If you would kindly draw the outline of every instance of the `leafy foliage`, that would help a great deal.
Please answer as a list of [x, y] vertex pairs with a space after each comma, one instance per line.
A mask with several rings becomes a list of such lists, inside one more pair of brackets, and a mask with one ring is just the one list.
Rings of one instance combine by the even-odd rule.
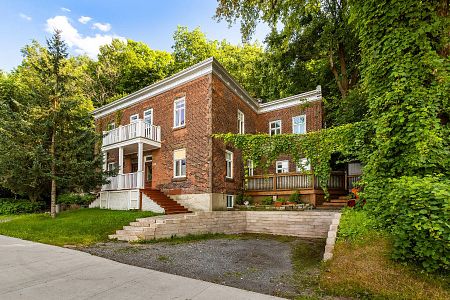
[[403, 261], [413, 261], [419, 263], [428, 271], [442, 270], [450, 271], [450, 184], [450, 180], [439, 176], [427, 176], [423, 177], [413, 176], [405, 176], [398, 179], [393, 179], [387, 182], [382, 191], [368, 191], [372, 195], [378, 195], [377, 201], [369, 202], [368, 207], [372, 206], [373, 212], [384, 227], [388, 228], [394, 237], [394, 247], [392, 255], [396, 259]]
[[33, 213], [42, 211], [46, 206], [45, 202], [33, 202], [26, 200], [21, 200], [4, 198], [0, 198], [0, 215], [11, 215], [18, 214]]
[[62, 194], [58, 196], [57, 202], [61, 204], [71, 204], [84, 205], [88, 205], [93, 201], [95, 200], [96, 196], [91, 194], [83, 194], [69, 193], [65, 193], [67, 194]]
[[354, 241], [364, 238], [376, 228], [376, 221], [372, 215], [366, 210], [356, 210], [348, 208], [343, 211], [340, 221], [338, 237], [345, 240]]

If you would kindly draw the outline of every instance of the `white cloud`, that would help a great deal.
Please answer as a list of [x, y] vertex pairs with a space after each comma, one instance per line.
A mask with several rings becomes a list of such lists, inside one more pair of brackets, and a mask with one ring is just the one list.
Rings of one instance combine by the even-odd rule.
[[99, 47], [103, 45], [111, 43], [114, 38], [124, 39], [123, 37], [115, 35], [105, 34], [96, 34], [93, 36], [85, 36], [79, 33], [77, 29], [70, 23], [69, 19], [65, 16], [56, 16], [47, 20], [46, 31], [52, 34], [56, 29], [61, 30], [61, 35], [69, 47], [73, 48], [76, 53], [81, 54], [86, 54], [92, 58], [96, 58], [96, 57], [99, 52]]
[[71, 12], [71, 10], [67, 8], [63, 7], [61, 7], [61, 10], [65, 12]]
[[107, 32], [111, 30], [111, 25], [108, 23], [98, 23], [98, 22], [93, 24], [92, 28], [97, 29], [104, 32]]
[[83, 24], [85, 24], [92, 20], [92, 18], [88, 16], [80, 16], [82, 17], [78, 18], [78, 21]]
[[20, 13], [19, 16], [23, 19], [27, 21], [31, 21], [32, 19], [33, 18], [23, 13]]

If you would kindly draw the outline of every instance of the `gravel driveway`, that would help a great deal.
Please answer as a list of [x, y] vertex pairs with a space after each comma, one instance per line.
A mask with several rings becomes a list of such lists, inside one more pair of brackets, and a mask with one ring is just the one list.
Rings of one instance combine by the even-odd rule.
[[[130, 244], [123, 242], [111, 242], [98, 244], [81, 250], [92, 254], [128, 264], [174, 274], [267, 294], [291, 297], [298, 294], [298, 287], [293, 279], [294, 269], [292, 261], [292, 255], [297, 247], [308, 247], [317, 252], [315, 257], [321, 257], [324, 246], [324, 241], [315, 239], [303, 239], [291, 237], [266, 237], [244, 235], [240, 237], [211, 239], [176, 244], [169, 242], [165, 242], [146, 244]], [[318, 269], [320, 258], [315, 265]]]

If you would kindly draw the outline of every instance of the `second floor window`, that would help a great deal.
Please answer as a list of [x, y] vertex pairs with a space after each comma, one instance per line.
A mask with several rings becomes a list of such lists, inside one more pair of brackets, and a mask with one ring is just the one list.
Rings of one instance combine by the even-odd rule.
[[296, 166], [296, 171], [300, 173], [311, 171], [311, 166], [309, 160], [306, 158], [301, 158]]
[[175, 178], [186, 177], [186, 150], [184, 149], [179, 149], [174, 151], [174, 176]]
[[115, 129], [116, 127], [114, 122], [111, 123], [107, 125], [107, 131]]
[[281, 120], [277, 120], [269, 123], [269, 133], [270, 135], [274, 135], [281, 134]]
[[250, 160], [250, 158], [247, 162], [248, 172], [248, 176], [254, 176], [254, 167], [253, 160]]
[[149, 109], [145, 111], [144, 112], [144, 121], [145, 123], [153, 125], [153, 109]]
[[238, 133], [241, 134], [245, 134], [245, 117], [243, 113], [239, 110], [238, 111]]
[[182, 127], [185, 126], [185, 98], [183, 98], [176, 100], [174, 103], [174, 128]]
[[137, 114], [133, 114], [135, 115], [131, 115], [130, 118], [130, 124], [133, 123], [137, 122], [139, 118], [139, 115]]
[[233, 154], [232, 152], [227, 150], [225, 154], [226, 162], [226, 178], [233, 178]]
[[296, 134], [302, 134], [306, 133], [306, 115], [299, 115], [301, 116], [296, 116], [292, 118], [293, 133]]

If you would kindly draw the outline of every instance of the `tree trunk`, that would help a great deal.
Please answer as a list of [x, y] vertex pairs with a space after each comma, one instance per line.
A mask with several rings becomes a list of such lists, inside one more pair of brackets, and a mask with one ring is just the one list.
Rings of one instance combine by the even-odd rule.
[[51, 217], [54, 218], [56, 217], [56, 172], [55, 151], [55, 129], [53, 129], [52, 132], [52, 138], [50, 150], [51, 160], [51, 178], [52, 176], [51, 183]]

